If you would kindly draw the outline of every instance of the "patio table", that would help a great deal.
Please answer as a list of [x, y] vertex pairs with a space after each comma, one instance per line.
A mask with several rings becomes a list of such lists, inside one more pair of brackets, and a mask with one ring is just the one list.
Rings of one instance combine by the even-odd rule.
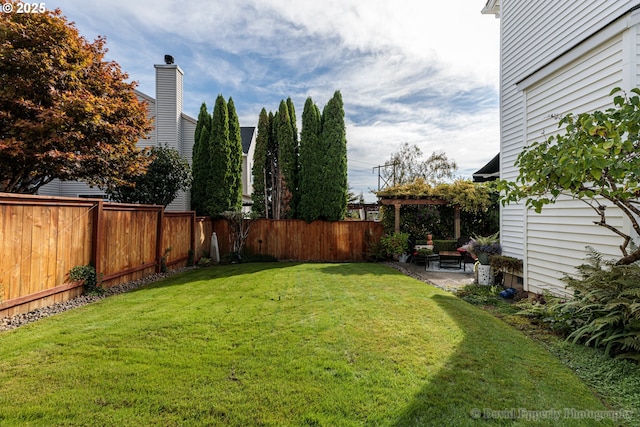
[[439, 268], [455, 268], [462, 269], [462, 255], [457, 251], [439, 251]]

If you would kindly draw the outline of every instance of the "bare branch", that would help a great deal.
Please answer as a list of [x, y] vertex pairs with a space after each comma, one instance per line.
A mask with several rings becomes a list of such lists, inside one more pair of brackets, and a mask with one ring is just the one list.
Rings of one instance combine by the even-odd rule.
[[624, 257], [629, 256], [626, 249], [631, 239], [628, 235], [622, 232], [618, 229], [614, 227], [606, 222], [606, 206], [601, 205], [599, 211], [600, 221], [594, 221], [594, 224], [605, 228], [617, 234], [625, 240], [619, 247]]

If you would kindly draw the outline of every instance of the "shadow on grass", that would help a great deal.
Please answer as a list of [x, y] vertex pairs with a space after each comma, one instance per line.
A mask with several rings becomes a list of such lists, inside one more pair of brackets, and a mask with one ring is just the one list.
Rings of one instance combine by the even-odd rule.
[[[382, 264], [362, 262], [355, 262], [353, 263], [341, 263], [329, 264], [322, 268], [321, 272], [325, 274], [345, 276], [357, 276], [373, 274], [377, 276], [384, 275], [397, 275], [402, 276], [404, 275], [397, 270]], [[345, 264], [349, 264], [349, 268], [345, 268]]]
[[176, 274], [142, 286], [130, 292], [142, 291], [146, 289], [178, 286], [197, 281], [235, 277], [252, 274], [268, 270], [290, 268], [299, 264], [291, 262], [259, 262], [257, 263], [244, 263], [236, 264], [214, 265], [206, 267], [199, 267], [195, 269]]
[[[304, 262], [292, 262], [284, 261], [282, 262], [267, 262], [214, 265], [206, 267], [201, 267], [171, 276], [142, 286], [130, 292], [134, 292], [146, 289], [179, 286], [195, 281], [218, 279], [248, 275], [269, 270], [292, 268], [306, 263]], [[402, 276], [402, 274], [393, 268], [379, 264], [361, 262], [359, 263], [339, 263], [331, 264], [327, 263], [320, 271], [324, 274], [346, 276], [358, 276], [372, 274], [377, 276], [384, 275], [397, 275]], [[311, 263], [314, 264], [326, 264], [324, 263]]]
[[449, 315], [451, 319], [464, 333], [463, 339], [435, 377], [429, 380], [413, 399], [393, 425], [398, 427], [436, 425], [466, 426], [489, 425], [561, 426], [621, 425], [609, 419], [596, 420], [594, 415], [581, 417], [579, 412], [565, 412], [565, 408], [581, 411], [603, 411], [607, 409], [576, 376], [542, 347], [490, 315], [451, 295], [434, 295], [432, 300]]

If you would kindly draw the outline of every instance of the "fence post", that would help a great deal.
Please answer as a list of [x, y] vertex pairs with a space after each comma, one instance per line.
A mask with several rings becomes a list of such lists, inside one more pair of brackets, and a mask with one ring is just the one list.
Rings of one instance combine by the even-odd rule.
[[101, 274], [101, 255], [102, 257], [100, 247], [103, 237], [103, 216], [104, 202], [100, 200], [92, 206], [95, 210], [93, 214], [92, 240], [91, 255], [91, 262], [95, 269], [98, 278], [98, 282], [100, 282]]
[[196, 212], [192, 210], [191, 217], [191, 240], [190, 247], [193, 254], [194, 260], [195, 262], [196, 253], [195, 255], [196, 244], [195, 239], [196, 241]]
[[163, 252], [162, 245], [164, 234], [164, 226], [163, 222], [164, 212], [164, 207], [160, 207], [160, 209], [158, 210], [156, 247], [156, 273], [160, 273], [162, 269], [162, 260]]

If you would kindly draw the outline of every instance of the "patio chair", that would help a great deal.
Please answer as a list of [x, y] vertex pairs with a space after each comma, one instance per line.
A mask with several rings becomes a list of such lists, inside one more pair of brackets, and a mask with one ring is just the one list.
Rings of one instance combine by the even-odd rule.
[[456, 250], [461, 253], [462, 257], [463, 268], [466, 272], [466, 264], [473, 264], [477, 261], [474, 255], [462, 248], [464, 246], [472, 239], [469, 237], [460, 237], [457, 241], [456, 246]]

